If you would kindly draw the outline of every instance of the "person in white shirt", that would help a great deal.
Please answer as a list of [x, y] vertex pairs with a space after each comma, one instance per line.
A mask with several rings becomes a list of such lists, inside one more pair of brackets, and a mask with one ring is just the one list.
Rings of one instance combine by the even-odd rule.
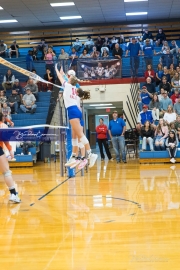
[[114, 35], [112, 39], [111, 38], [111, 42], [112, 46], [111, 44], [111, 50], [113, 50], [115, 46], [116, 43], [118, 43], [118, 40]]
[[86, 50], [87, 50], [87, 52], [92, 49], [92, 48], [94, 45], [94, 43], [90, 36], [88, 36], [88, 38], [86, 39], [88, 39], [85, 43], [84, 45]]
[[167, 109], [167, 113], [166, 111], [163, 118], [168, 125], [171, 124], [171, 123], [176, 121], [176, 114], [173, 110], [173, 106], [169, 105]]
[[72, 47], [75, 48], [76, 51], [79, 51], [82, 46], [82, 44], [79, 40], [79, 38], [76, 38], [76, 41], [74, 42]]
[[23, 97], [22, 102], [23, 100], [23, 105], [20, 105], [20, 109], [24, 112], [27, 113], [31, 113], [31, 114], [35, 113], [37, 105], [35, 103], [36, 99], [34, 95], [31, 92], [31, 90], [28, 86], [26, 89], [26, 93]]
[[15, 78], [15, 77], [12, 73], [12, 72], [9, 68], [7, 72], [5, 76], [4, 74], [3, 82], [2, 85], [5, 92], [6, 92], [7, 88], [9, 90], [10, 88], [11, 90], [14, 84]]

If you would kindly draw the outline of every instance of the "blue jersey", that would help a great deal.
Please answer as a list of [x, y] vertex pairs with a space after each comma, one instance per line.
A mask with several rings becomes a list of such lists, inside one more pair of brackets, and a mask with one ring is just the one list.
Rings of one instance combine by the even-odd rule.
[[128, 48], [129, 52], [130, 50], [130, 55], [131, 57], [138, 56], [139, 52], [141, 49], [140, 44], [138, 43], [132, 44], [134, 43], [129, 43]]
[[153, 56], [154, 46], [152, 45], [144, 45], [143, 47], [143, 51], [145, 56]]
[[109, 123], [109, 129], [111, 132], [112, 136], [120, 136], [122, 134], [124, 126], [126, 126], [126, 125], [123, 119], [122, 118], [118, 118], [115, 120], [111, 120]]

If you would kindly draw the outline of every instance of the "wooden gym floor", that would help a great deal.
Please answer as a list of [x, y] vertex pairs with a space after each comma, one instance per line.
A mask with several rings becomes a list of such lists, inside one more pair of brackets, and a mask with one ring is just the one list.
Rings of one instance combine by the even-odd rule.
[[140, 165], [138, 160], [129, 159], [127, 164], [116, 164], [116, 162], [102, 162], [98, 160], [97, 164], [82, 178], [79, 172], [75, 178], [68, 179], [59, 177], [59, 163], [38, 163], [32, 168], [22, 168], [12, 169], [22, 204], [13, 204], [8, 202], [9, 193], [0, 175], [0, 270], [7, 270], [126, 270], [180, 270], [180, 165], [171, 166], [170, 164], [150, 165]]

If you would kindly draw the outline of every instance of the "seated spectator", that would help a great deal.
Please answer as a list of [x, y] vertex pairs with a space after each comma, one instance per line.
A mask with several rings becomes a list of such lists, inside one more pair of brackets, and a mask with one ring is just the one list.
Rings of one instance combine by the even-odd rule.
[[77, 69], [77, 64], [78, 54], [75, 49], [76, 48], [72, 48], [71, 51], [70, 55], [69, 56], [69, 57], [71, 60], [70, 68], [74, 70], [75, 72]]
[[11, 108], [6, 104], [8, 103], [3, 103], [3, 106], [1, 110], [2, 113], [5, 118], [11, 120], [12, 119], [11, 116]]
[[95, 45], [94, 47], [93, 45], [93, 50], [90, 55], [91, 58], [98, 58], [100, 54], [99, 50], [98, 52]]
[[171, 86], [167, 81], [167, 79], [164, 75], [162, 78], [162, 81], [159, 85], [159, 91], [162, 87], [166, 92], [167, 90], [168, 94], [171, 92]]
[[168, 106], [173, 106], [172, 101], [168, 96], [167, 90], [166, 92], [164, 89], [164, 95], [163, 93], [164, 98], [162, 99], [161, 100], [161, 107], [160, 111], [161, 109], [161, 114], [165, 114], [167, 112], [168, 108]]
[[79, 38], [76, 38], [75, 42], [74, 42], [72, 47], [76, 49], [75, 50], [78, 52], [82, 47], [82, 44], [79, 40]]
[[173, 105], [175, 104], [180, 96], [179, 91], [177, 88], [174, 92], [174, 94], [170, 97], [172, 101]]
[[169, 124], [176, 121], [176, 114], [173, 110], [173, 106], [171, 105], [169, 105], [167, 109], [167, 113], [166, 111], [163, 118], [167, 125], [171, 125]]
[[173, 62], [173, 55], [171, 54], [169, 49], [168, 49], [162, 54], [161, 58], [162, 62], [162, 65], [168, 67], [166, 68], [170, 68], [170, 66]]
[[12, 113], [13, 113], [17, 114], [18, 112], [18, 108], [21, 102], [21, 99], [18, 93], [14, 88], [12, 91], [12, 93], [8, 98], [8, 105], [11, 109]]
[[174, 112], [178, 115], [180, 115], [180, 94], [175, 104], [174, 105]]
[[84, 45], [86, 50], [87, 50], [88, 53], [92, 48], [94, 45], [94, 43], [90, 36], [89, 37], [88, 35], [87, 40]]
[[25, 141], [21, 143], [22, 151], [24, 152], [21, 152], [25, 155], [28, 155], [28, 151], [29, 153], [28, 149], [34, 147], [36, 147], [36, 142], [26, 141]]
[[117, 59], [121, 59], [123, 54], [123, 52], [122, 48], [120, 48], [118, 43], [116, 43], [114, 48], [112, 52], [112, 56]]
[[[35, 84], [39, 85], [39, 81], [37, 79], [30, 77], [29, 78], [29, 79], [33, 79], [33, 80]], [[32, 69], [32, 73], [36, 74], [37, 76], [37, 73], [35, 69]], [[28, 80], [27, 81], [28, 83]], [[39, 87], [40, 86], [38, 86], [38, 87]]]
[[173, 40], [172, 42], [171, 40], [170, 50], [171, 54], [175, 54], [178, 53], [178, 49], [179, 49], [178, 45], [177, 45], [175, 40]]
[[27, 55], [26, 56], [26, 69], [30, 71], [32, 71], [33, 68], [34, 70], [34, 66], [33, 59], [32, 52], [33, 51], [29, 50]]
[[124, 35], [120, 35], [118, 42], [120, 44], [124, 44], [125, 42], [125, 40]]
[[160, 90], [160, 95], [159, 93], [158, 98], [159, 102], [161, 102], [161, 101], [164, 97], [164, 89], [162, 87]]
[[55, 55], [55, 54], [52, 49], [53, 48], [48, 48], [47, 53], [45, 53], [44, 60], [46, 60], [46, 69], [50, 69], [52, 74], [54, 74], [54, 65], [53, 58]]
[[142, 39], [143, 42], [145, 43], [147, 39], [149, 39], [151, 44], [153, 45], [153, 38], [154, 40], [152, 33], [147, 30], [149, 29], [145, 29], [144, 32]]
[[172, 88], [171, 90], [173, 93], [176, 89], [179, 90], [180, 90], [180, 77], [178, 73], [176, 71], [175, 74], [173, 78], [171, 80], [171, 84]]
[[179, 142], [174, 130], [171, 130], [169, 133], [169, 135], [167, 139], [166, 140], [166, 146], [168, 150], [170, 157], [170, 161], [171, 163], [175, 163], [176, 162], [175, 158], [177, 150], [177, 149]]
[[149, 105], [149, 109], [152, 110], [153, 118], [153, 119], [158, 120], [159, 120], [159, 116], [161, 105], [161, 103], [159, 102], [157, 94], [153, 94], [152, 100], [151, 100]]
[[79, 58], [90, 58], [90, 53], [89, 55], [86, 49], [85, 48]]
[[138, 115], [138, 121], [137, 119], [138, 124], [142, 125], [140, 126], [144, 125], [145, 121], [148, 120], [152, 125], [154, 121], [153, 117], [152, 112], [151, 110], [148, 110], [148, 106], [147, 105], [143, 105], [143, 109], [142, 110]]
[[170, 123], [169, 128], [169, 130], [174, 130], [176, 134], [175, 126], [175, 122], [171, 122], [173, 123]]
[[166, 40], [166, 36], [165, 33], [164, 33], [162, 28], [159, 28], [158, 33], [156, 36], [156, 46], [158, 46], [163, 44], [163, 40], [164, 42]]
[[150, 44], [150, 39], [146, 39], [145, 44], [143, 47], [143, 51], [142, 55], [144, 55], [145, 64], [146, 68], [149, 64], [152, 66], [153, 62], [153, 56], [155, 53], [154, 46]]
[[102, 41], [101, 36], [98, 36], [98, 37], [95, 43], [96, 48], [98, 52], [101, 52], [101, 49], [103, 45], [103, 39]]
[[111, 45], [112, 43], [111, 47], [112, 51], [114, 48], [116, 43], [118, 43], [118, 39], [114, 36], [113, 37], [111, 40]]
[[44, 60], [44, 55], [45, 57], [44, 53], [47, 52], [48, 46], [48, 45], [45, 40], [46, 39], [42, 38], [40, 43], [37, 47], [37, 51], [41, 51], [42, 53], [41, 60]]
[[180, 116], [178, 115], [175, 122], [175, 128], [178, 139], [180, 142]]
[[168, 71], [170, 75], [171, 80], [174, 76], [176, 72], [174, 66], [173, 62], [170, 66], [169, 70]]
[[2, 39], [0, 42], [0, 57], [6, 57], [7, 51], [7, 46]]
[[180, 49], [179, 47], [177, 54], [176, 53], [177, 64], [179, 67], [180, 59]]
[[38, 88], [37, 83], [36, 85], [31, 77], [30, 79], [29, 79], [27, 84], [24, 88], [25, 92], [28, 88], [29, 89], [31, 90], [31, 94], [35, 95], [36, 99], [38, 95]]
[[161, 52], [166, 53], [166, 50], [170, 50], [170, 49], [169, 45], [167, 41], [163, 41], [163, 45], [161, 51]]
[[110, 42], [108, 37], [106, 36], [104, 39], [103, 47], [107, 47], [110, 51]]
[[157, 67], [156, 76], [156, 85], [159, 85], [161, 82], [163, 75], [163, 71], [164, 73], [162, 64], [159, 63]]
[[14, 40], [12, 45], [10, 46], [9, 53], [9, 58], [13, 57], [11, 56], [16, 56], [17, 59], [19, 55], [19, 45], [17, 45], [16, 40]]
[[60, 60], [64, 60], [69, 59], [69, 54], [65, 52], [64, 47], [63, 49], [62, 47], [61, 52], [59, 55], [58, 59]]
[[5, 94], [3, 90], [0, 90], [0, 111], [1, 113], [1, 109], [3, 105], [3, 104], [7, 102], [7, 96], [6, 98]]
[[31, 114], [35, 113], [37, 105], [35, 103], [36, 99], [34, 95], [31, 92], [31, 90], [28, 86], [26, 89], [26, 93], [23, 97], [23, 105], [20, 105], [20, 109], [24, 112], [27, 113], [31, 113]]
[[163, 71], [163, 77], [166, 77], [168, 83], [171, 83], [171, 78], [169, 73], [168, 70], [167, 66], [164, 66]]
[[147, 147], [147, 143], [149, 144], [151, 152], [152, 151], [154, 151], [153, 141], [154, 135], [154, 131], [152, 127], [151, 126], [151, 122], [147, 120], [146, 120], [143, 127], [141, 129], [142, 145], [142, 151], [146, 151]]
[[21, 101], [22, 99], [22, 97], [24, 93], [24, 91], [21, 85], [20, 84], [18, 79], [15, 79], [14, 84], [12, 90], [16, 90], [17, 94], [18, 96], [19, 94]]
[[139, 94], [139, 99], [138, 103], [139, 111], [141, 112], [143, 108], [144, 105], [149, 106], [150, 100], [151, 102], [152, 94], [148, 92], [147, 88], [144, 86], [143, 85], [142, 90]]
[[169, 133], [168, 127], [163, 119], [161, 119], [163, 118], [159, 119], [159, 123], [155, 131], [155, 150], [160, 151], [166, 150], [165, 149], [165, 141], [168, 136], [168, 131]]
[[109, 52], [108, 48], [104, 47], [101, 49], [103, 49], [101, 57], [102, 56], [104, 58], [110, 57], [109, 56]]
[[146, 80], [149, 76], [150, 77], [152, 82], [156, 81], [155, 80], [155, 73], [153, 69], [152, 70], [152, 65], [150, 64], [147, 65], [147, 70], [145, 72], [145, 78]]
[[15, 78], [15, 77], [10, 69], [8, 69], [6, 75], [4, 75], [3, 81], [2, 85], [5, 92], [6, 92], [6, 90], [12, 89], [14, 84]]
[[146, 82], [143, 86], [147, 86], [146, 87], [149, 93], [154, 94], [156, 91], [154, 84], [152, 83], [152, 79], [149, 77], [147, 77]]
[[33, 61], [35, 61], [40, 60], [37, 58], [38, 52], [38, 51], [37, 47], [33, 47], [32, 53]]
[[[44, 76], [44, 80], [48, 81], [49, 82], [54, 83], [54, 78], [53, 73], [52, 75], [50, 69], [47, 68], [46, 70], [46, 74]], [[53, 87], [53, 86], [54, 85], [50, 84], [43, 83], [43, 91], [52, 91]]]

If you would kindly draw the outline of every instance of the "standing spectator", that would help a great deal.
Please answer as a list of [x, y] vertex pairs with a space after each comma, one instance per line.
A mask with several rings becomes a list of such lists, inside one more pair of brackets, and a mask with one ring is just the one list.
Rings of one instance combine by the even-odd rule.
[[150, 77], [152, 82], [154, 82], [155, 78], [155, 73], [153, 69], [152, 70], [152, 65], [150, 64], [147, 65], [147, 70], [145, 72], [145, 78], [146, 80], [149, 76]]
[[159, 63], [157, 67], [156, 76], [156, 85], [159, 85], [161, 82], [163, 75], [163, 71], [164, 73], [162, 64]]
[[157, 151], [161, 151], [165, 150], [165, 141], [168, 136], [168, 127], [162, 118], [159, 121], [159, 123], [155, 131], [155, 148]]
[[90, 53], [89, 55], [86, 49], [85, 48], [79, 58], [90, 58]]
[[86, 50], [87, 50], [88, 53], [90, 49], [91, 50], [94, 45], [94, 43], [90, 36], [89, 37], [88, 35], [87, 40], [84, 45]]
[[8, 103], [3, 103], [3, 105], [2, 110], [1, 110], [3, 115], [6, 119], [11, 120], [12, 119], [11, 116], [11, 108], [6, 104]]
[[180, 60], [180, 48], [179, 48], [177, 53], [176, 56], [177, 62], [177, 66], [179, 66]]
[[21, 101], [24, 93], [24, 91], [21, 85], [20, 84], [18, 79], [15, 79], [14, 84], [12, 90], [16, 90], [17, 94], [18, 96], [19, 94]]
[[53, 58], [55, 55], [55, 54], [52, 49], [53, 48], [48, 48], [47, 52], [44, 57], [44, 60], [46, 60], [46, 69], [50, 69], [52, 74], [54, 74], [54, 65]]
[[100, 54], [99, 50], [98, 52], [95, 45], [94, 47], [93, 45], [93, 50], [90, 55], [91, 58], [98, 58]]
[[36, 85], [31, 77], [28, 81], [27, 85], [24, 87], [25, 91], [28, 89], [32, 90], [31, 91], [31, 95], [32, 93], [37, 99], [38, 93], [38, 88], [37, 83]]
[[42, 52], [41, 60], [44, 60], [44, 56], [46, 56], [44, 54], [45, 50], [46, 52], [48, 48], [48, 45], [45, 40], [45, 39], [42, 38], [40, 44], [37, 46], [37, 50]]
[[28, 86], [26, 89], [26, 93], [23, 97], [23, 105], [20, 105], [20, 109], [24, 112], [27, 113], [31, 113], [31, 114], [35, 113], [37, 105], [35, 103], [36, 99], [34, 95], [31, 92], [31, 90]]
[[165, 54], [163, 53], [161, 57], [162, 61], [162, 65], [164, 66], [168, 66], [167, 67], [169, 70], [170, 66], [173, 62], [173, 55], [171, 54], [169, 49], [167, 49]]
[[98, 52], [101, 52], [101, 49], [103, 45], [103, 39], [102, 41], [101, 36], [98, 36], [97, 41], [96, 39], [95, 45], [97, 49]]
[[0, 113], [1, 111], [1, 107], [2, 107], [5, 102], [6, 104], [7, 99], [5, 95], [3, 90], [0, 90]]
[[101, 157], [101, 161], [104, 161], [105, 157], [103, 150], [103, 146], [104, 146], [106, 153], [107, 156], [109, 160], [113, 160], [113, 159], [109, 150], [108, 144], [107, 133], [107, 129], [108, 131], [106, 124], [105, 126], [103, 118], [100, 118], [99, 121], [100, 125], [96, 127], [97, 138], [100, 151]]
[[158, 33], [156, 36], [156, 46], [162, 45], [164, 40], [165, 41], [166, 41], [166, 37], [165, 33], [164, 33], [162, 28], [159, 28]]
[[146, 68], [149, 64], [152, 66], [153, 62], [153, 56], [155, 53], [154, 46], [150, 44], [150, 39], [146, 39], [145, 44], [143, 47], [143, 52], [145, 63]]
[[6, 57], [7, 50], [7, 46], [2, 39], [0, 42], [0, 57]]
[[13, 57], [11, 56], [16, 56], [17, 59], [19, 55], [19, 45], [17, 45], [16, 40], [14, 40], [12, 45], [10, 46], [9, 53], [9, 58]]
[[167, 90], [168, 94], [171, 92], [171, 86], [167, 81], [167, 80], [166, 76], [163, 76], [162, 79], [162, 81], [159, 85], [159, 91], [162, 87], [166, 92]]
[[165, 120], [166, 124], [170, 125], [171, 123], [176, 121], [176, 113], [174, 113], [173, 108], [172, 104], [171, 106], [170, 104], [167, 109], [167, 113], [166, 111], [163, 118]]
[[152, 79], [149, 77], [147, 77], [146, 82], [143, 86], [145, 86], [147, 89], [149, 93], [154, 94], [156, 91], [154, 84], [152, 83]]
[[177, 150], [177, 149], [179, 142], [176, 135], [174, 130], [171, 130], [169, 133], [169, 135], [167, 139], [166, 140], [166, 144], [170, 157], [170, 161], [171, 163], [175, 163], [176, 162], [175, 158]]
[[27, 55], [26, 56], [26, 69], [30, 71], [32, 71], [33, 68], [34, 70], [34, 66], [33, 59], [32, 52], [33, 51], [29, 50]]
[[130, 52], [130, 60], [131, 70], [131, 74], [134, 78], [135, 77], [138, 75], [139, 61], [139, 57], [141, 50], [140, 44], [135, 42], [137, 41], [134, 39], [136, 38], [132, 38], [132, 43], [129, 43], [126, 53], [126, 56], [128, 56], [128, 52]]
[[143, 105], [145, 105], [149, 106], [150, 100], [151, 102], [152, 95], [153, 94], [149, 93], [145, 85], [144, 87], [143, 85], [142, 90], [139, 95], [139, 99], [138, 103], [139, 111], [141, 112], [143, 108]]
[[82, 44], [79, 40], [79, 38], [76, 38], [75, 42], [74, 42], [72, 47], [76, 49], [75, 50], [78, 52], [82, 47]]
[[151, 44], [153, 44], [153, 37], [152, 33], [147, 30], [149, 29], [145, 29], [144, 32], [142, 39], [143, 42], [146, 42], [147, 39], [149, 39]]
[[38, 55], [38, 51], [37, 47], [33, 47], [32, 53], [33, 61], [37, 61], [38, 60], [37, 55]]
[[114, 48], [112, 52], [112, 56], [117, 59], [121, 59], [123, 54], [123, 52], [122, 48], [120, 48], [118, 43], [116, 43]]
[[110, 42], [108, 37], [106, 36], [104, 39], [103, 47], [107, 47], [110, 51]]
[[161, 107], [160, 111], [161, 109], [161, 114], [165, 114], [167, 111], [169, 106], [173, 106], [172, 101], [168, 96], [167, 90], [166, 92], [164, 89], [164, 94], [163, 95], [164, 97], [161, 101]]
[[74, 47], [73, 49], [72, 47], [70, 55], [69, 56], [70, 60], [71, 59], [70, 69], [73, 69], [76, 73], [77, 67], [77, 63], [78, 55]]
[[114, 48], [116, 43], [118, 43], [118, 39], [115, 37], [117, 36], [113, 36], [111, 40], [111, 45], [112, 43], [111, 47], [112, 51]]
[[148, 121], [145, 121], [144, 125], [141, 129], [142, 145], [142, 151], [146, 151], [147, 147], [147, 143], [149, 144], [151, 152], [152, 151], [154, 151], [153, 141], [154, 135], [154, 131], [152, 127], [151, 126], [151, 122], [147, 120]]
[[21, 102], [20, 96], [19, 95], [16, 90], [12, 90], [12, 94], [8, 97], [8, 105], [11, 109], [12, 113], [13, 113], [17, 114], [18, 112], [18, 108]]
[[174, 105], [174, 112], [178, 115], [180, 115], [180, 94], [179, 96], [176, 103]]
[[[44, 76], [44, 80], [48, 81], [49, 82], [54, 83], [54, 77], [50, 70], [50, 69], [47, 68], [46, 70], [46, 74]], [[52, 91], [53, 87], [53, 86], [54, 85], [50, 84], [43, 83], [43, 91]]]
[[4, 76], [2, 85], [5, 92], [6, 92], [6, 90], [12, 89], [13, 85], [14, 85], [15, 77], [12, 73], [12, 72], [9, 68], [8, 70], [5, 76]]
[[116, 155], [116, 159], [117, 163], [120, 163], [120, 151], [121, 153], [122, 160], [125, 164], [126, 162], [125, 143], [125, 139], [124, 136], [126, 129], [126, 125], [123, 119], [122, 118], [118, 118], [118, 114], [117, 111], [114, 111], [113, 114], [113, 121], [112, 119], [109, 123], [109, 133], [113, 146]]
[[149, 105], [149, 109], [152, 110], [153, 119], [158, 120], [159, 120], [160, 109], [161, 107], [161, 103], [159, 102], [157, 94], [153, 94], [152, 100], [151, 101]]

